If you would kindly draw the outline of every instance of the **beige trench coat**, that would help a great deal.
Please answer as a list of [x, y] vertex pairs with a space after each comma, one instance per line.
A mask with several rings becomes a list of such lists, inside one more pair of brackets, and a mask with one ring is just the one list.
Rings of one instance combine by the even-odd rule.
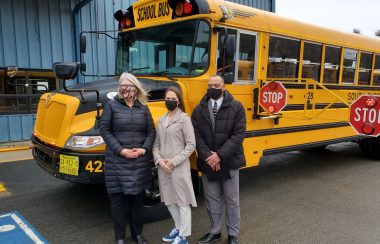
[[153, 154], [156, 166], [161, 159], [170, 159], [175, 167], [173, 173], [169, 174], [159, 167], [158, 168], [158, 173], [159, 185], [161, 196], [161, 201], [168, 205], [176, 204], [179, 206], [186, 206], [190, 204], [195, 208], [197, 205], [193, 188], [189, 158], [195, 149], [195, 138], [193, 126], [190, 117], [185, 113], [178, 109], [171, 122], [167, 127], [166, 124], [167, 113], [158, 120], [157, 131], [155, 141], [153, 148]]

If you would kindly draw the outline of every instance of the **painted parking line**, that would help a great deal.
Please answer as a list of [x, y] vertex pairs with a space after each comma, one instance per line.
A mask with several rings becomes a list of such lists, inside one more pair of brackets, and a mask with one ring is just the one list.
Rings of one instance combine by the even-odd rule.
[[6, 192], [7, 191], [5, 187], [1, 182], [0, 184], [0, 192]]
[[18, 151], [27, 150], [31, 148], [30, 146], [22, 146], [18, 147], [4, 148], [0, 148], [0, 153], [3, 152], [14, 152]]
[[28, 160], [32, 160], [34, 158], [32, 157], [22, 157], [20, 158], [15, 158], [3, 160], [0, 160], [0, 164], [5, 163], [15, 162]]
[[3, 183], [0, 182], [0, 199], [3, 198], [7, 198], [12, 196], [13, 195], [9, 192], [7, 190]]
[[33, 159], [32, 152], [29, 148], [28, 150], [9, 151], [8, 152], [4, 151], [2, 152], [0, 149], [0, 164], [5, 163], [12, 162], [16, 162], [20, 161], [29, 160]]
[[14, 211], [6, 214], [0, 215], [0, 243], [32, 243], [43, 244], [48, 242], [41, 234], [30, 225], [21, 214], [16, 211]]

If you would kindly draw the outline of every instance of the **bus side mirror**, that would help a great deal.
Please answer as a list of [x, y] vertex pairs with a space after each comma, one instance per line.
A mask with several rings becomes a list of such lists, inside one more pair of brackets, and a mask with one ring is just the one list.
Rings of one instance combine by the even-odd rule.
[[80, 63], [64, 62], [58, 62], [53, 64], [53, 68], [55, 77], [59, 79], [68, 80], [74, 79], [77, 75], [78, 71], [80, 67]]
[[80, 52], [82, 53], [86, 53], [86, 35], [85, 37], [82, 33], [80, 36]]
[[81, 55], [80, 60], [81, 60], [80, 65], [80, 69], [82, 73], [86, 71], [86, 64], [83, 60], [83, 54], [86, 53], [86, 36], [81, 33], [80, 36], [80, 51]]

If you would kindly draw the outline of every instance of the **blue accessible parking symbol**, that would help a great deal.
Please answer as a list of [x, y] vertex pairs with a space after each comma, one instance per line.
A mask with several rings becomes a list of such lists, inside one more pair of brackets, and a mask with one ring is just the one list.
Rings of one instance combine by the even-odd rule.
[[41, 234], [36, 231], [25, 219], [21, 214], [16, 211], [1, 215], [0, 216], [0, 243], [9, 244], [23, 244], [36, 243], [40, 244], [45, 243], [49, 242], [41, 236]]

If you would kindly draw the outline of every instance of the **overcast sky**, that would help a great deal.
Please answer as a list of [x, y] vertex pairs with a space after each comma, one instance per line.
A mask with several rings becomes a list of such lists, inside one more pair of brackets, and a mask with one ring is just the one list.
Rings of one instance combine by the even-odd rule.
[[378, 29], [380, 29], [380, 0], [275, 0], [276, 4], [276, 13], [283, 15], [289, 16], [298, 20], [346, 32], [352, 32], [353, 28], [359, 28], [362, 34], [369, 36], [374, 36], [374, 32]]

